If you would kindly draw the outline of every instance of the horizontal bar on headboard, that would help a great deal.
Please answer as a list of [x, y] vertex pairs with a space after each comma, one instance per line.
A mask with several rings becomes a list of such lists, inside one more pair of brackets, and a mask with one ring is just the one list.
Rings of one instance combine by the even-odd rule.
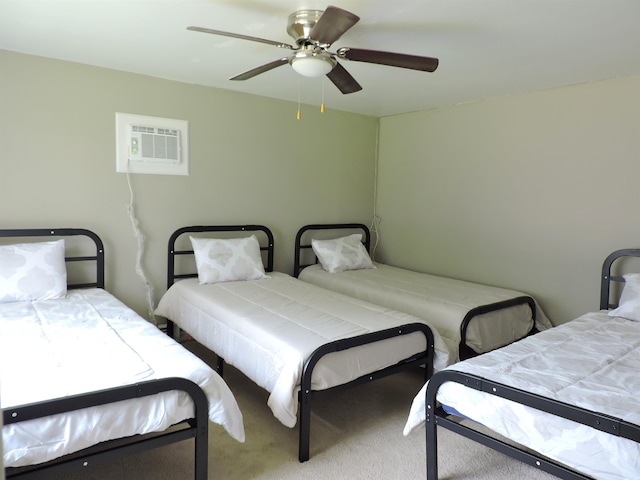
[[94, 242], [97, 254], [88, 256], [84, 255], [65, 256], [65, 262], [96, 261], [96, 281], [89, 283], [80, 283], [68, 284], [68, 288], [72, 289], [93, 287], [104, 288], [105, 284], [104, 277], [104, 246], [100, 237], [94, 232], [90, 230], [82, 228], [38, 228], [28, 229], [0, 229], [0, 238], [5, 237], [16, 238], [20, 237], [24, 238], [37, 237], [63, 237], [82, 236], [87, 237]]

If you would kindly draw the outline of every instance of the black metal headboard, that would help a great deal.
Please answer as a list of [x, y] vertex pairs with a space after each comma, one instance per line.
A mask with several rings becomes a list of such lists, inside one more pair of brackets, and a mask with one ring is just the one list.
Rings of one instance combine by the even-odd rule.
[[616, 261], [624, 258], [625, 257], [640, 257], [640, 249], [622, 249], [612, 252], [605, 260], [602, 268], [601, 283], [600, 310], [616, 308], [618, 300], [613, 303], [611, 302], [612, 282], [624, 283], [624, 277], [612, 275], [612, 267]]
[[[191, 247], [181, 250], [176, 249], [176, 244], [182, 235], [191, 233], [220, 232], [261, 232], [265, 235], [258, 236], [261, 251], [266, 253], [266, 260], [265, 271], [269, 272], [273, 271], [274, 251], [274, 238], [272, 232], [268, 227], [260, 225], [225, 225], [223, 226], [194, 226], [182, 227], [171, 234], [168, 244], [168, 257], [167, 288], [171, 287], [176, 280], [186, 278], [197, 277], [197, 272], [180, 273], [176, 273], [176, 261], [179, 256], [194, 255], [194, 251]], [[267, 244], [264, 244], [265, 237]]]
[[318, 262], [316, 257], [314, 263], [301, 263], [303, 251], [306, 251], [312, 248], [311, 243], [311, 239], [305, 239], [304, 234], [309, 231], [329, 230], [344, 231], [353, 230], [362, 232], [363, 236], [362, 242], [369, 253], [370, 251], [371, 236], [369, 229], [366, 225], [358, 223], [344, 223], [340, 224], [312, 224], [301, 227], [296, 234], [295, 244], [294, 265], [294, 276], [298, 277], [301, 271], [306, 267]]
[[89, 238], [95, 246], [95, 254], [87, 255], [75, 254], [71, 254], [68, 245], [66, 252], [65, 261], [69, 263], [76, 262], [95, 262], [95, 282], [82, 283], [72, 282], [67, 285], [67, 289], [89, 288], [93, 287], [104, 288], [104, 249], [103, 242], [97, 234], [87, 229], [71, 228], [53, 228], [51, 229], [0, 229], [0, 238], [14, 237], [21, 241], [29, 239], [33, 237], [54, 237], [58, 238], [83, 236]]

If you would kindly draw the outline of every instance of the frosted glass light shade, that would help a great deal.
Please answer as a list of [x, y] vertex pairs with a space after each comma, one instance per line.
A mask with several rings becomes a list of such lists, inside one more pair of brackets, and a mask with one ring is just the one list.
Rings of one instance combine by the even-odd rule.
[[291, 65], [296, 72], [306, 77], [319, 77], [328, 74], [333, 69], [334, 65], [329, 58], [320, 57], [318, 56], [305, 56], [292, 59]]

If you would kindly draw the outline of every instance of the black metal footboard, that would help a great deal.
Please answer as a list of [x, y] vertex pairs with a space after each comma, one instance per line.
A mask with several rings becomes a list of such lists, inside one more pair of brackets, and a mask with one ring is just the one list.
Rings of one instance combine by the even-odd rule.
[[139, 398], [169, 391], [182, 391], [188, 394], [194, 403], [195, 414], [193, 419], [186, 419], [184, 428], [172, 430], [159, 435], [138, 437], [122, 445], [109, 446], [109, 442], [104, 442], [104, 448], [93, 448], [33, 467], [6, 468], [7, 479], [49, 479], [54, 476], [106, 462], [122, 457], [189, 439], [195, 438], [195, 480], [206, 480], [208, 473], [208, 401], [200, 387], [188, 379], [174, 377], [143, 382], [136, 384], [55, 399], [45, 402], [31, 404], [3, 410], [3, 421], [5, 425], [52, 415], [60, 414], [84, 408], [108, 404], [124, 400]]
[[532, 328], [525, 336], [531, 335], [537, 331], [536, 326], [536, 305], [534, 299], [529, 296], [519, 296], [514, 298], [502, 301], [473, 308], [464, 317], [460, 327], [461, 339], [459, 346], [459, 351], [460, 361], [478, 355], [467, 343], [467, 330], [469, 325], [477, 316], [507, 308], [523, 304], [529, 305], [532, 316]]
[[607, 433], [640, 442], [640, 426], [600, 413], [587, 410], [488, 380], [480, 377], [451, 370], [445, 370], [432, 375], [426, 390], [425, 406], [426, 416], [426, 452], [427, 480], [438, 480], [437, 447], [437, 425], [445, 428], [541, 470], [566, 480], [584, 480], [593, 478], [565, 466], [529, 452], [454, 421], [437, 405], [436, 394], [441, 385], [446, 382], [455, 382], [480, 391], [499, 396], [530, 407], [598, 429]]
[[[429, 379], [433, 373], [434, 339], [432, 331], [425, 323], [413, 323], [366, 334], [334, 341], [320, 347], [314, 351], [305, 363], [302, 375], [299, 397], [299, 462], [306, 462], [309, 458], [311, 409], [311, 402], [313, 398], [328, 392], [349, 387], [379, 379], [395, 373], [425, 364], [425, 380]], [[410, 357], [396, 364], [386, 368], [360, 377], [347, 383], [324, 390], [312, 390], [311, 385], [313, 370], [320, 359], [328, 354], [387, 339], [410, 334], [415, 332], [421, 332], [425, 335], [426, 343], [426, 350]]]

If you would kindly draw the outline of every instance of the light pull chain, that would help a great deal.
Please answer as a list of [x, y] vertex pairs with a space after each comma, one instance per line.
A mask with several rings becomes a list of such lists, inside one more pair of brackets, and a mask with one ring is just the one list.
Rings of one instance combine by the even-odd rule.
[[[299, 77], [298, 88], [298, 100], [297, 117], [296, 115], [297, 120], [301, 120], [301, 80]], [[323, 76], [322, 83], [322, 100], [320, 109], [321, 113], [325, 113], [325, 104], [324, 100], [325, 96], [325, 80]]]
[[301, 118], [301, 110], [300, 106], [301, 102], [301, 81], [299, 77], [298, 92], [298, 105], [297, 116], [297, 120], [300, 120]]

